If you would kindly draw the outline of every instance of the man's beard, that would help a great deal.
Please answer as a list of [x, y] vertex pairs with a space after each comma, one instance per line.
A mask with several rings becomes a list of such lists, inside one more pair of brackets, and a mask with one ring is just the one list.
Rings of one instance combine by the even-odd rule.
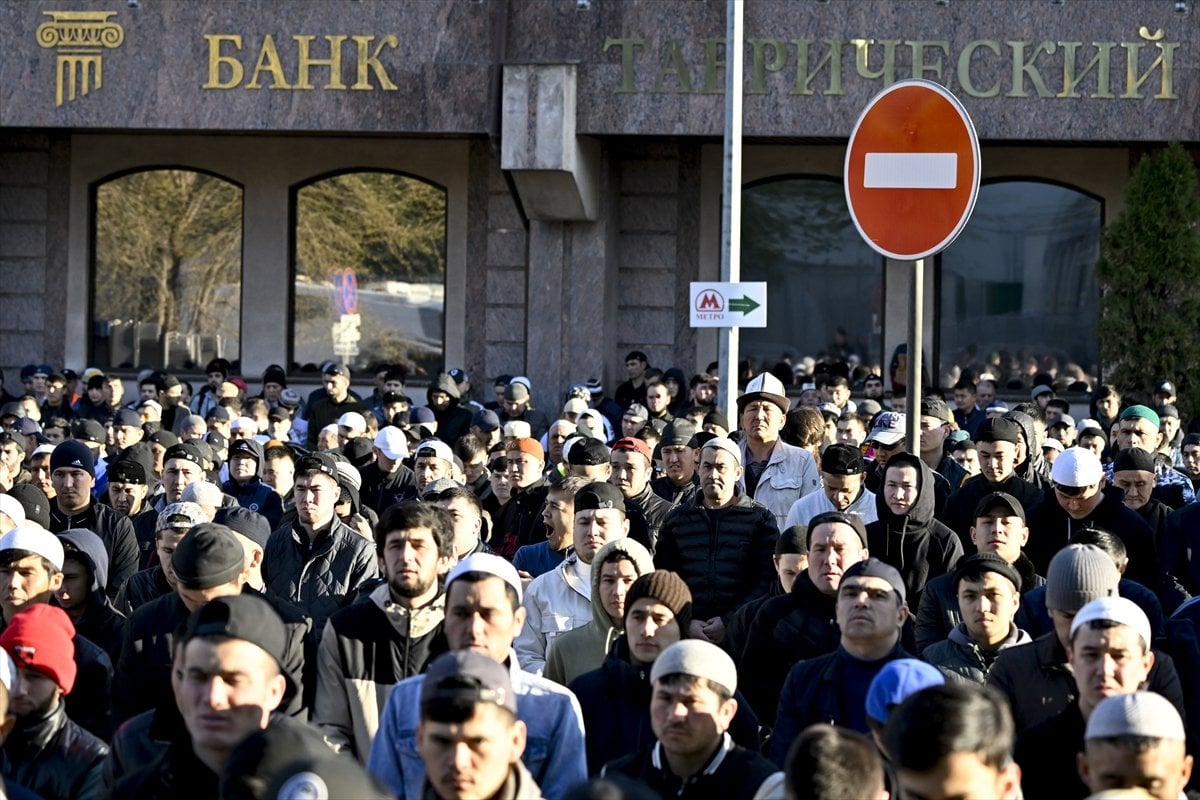
[[416, 598], [428, 592], [435, 582], [433, 581], [425, 583], [422, 578], [417, 577], [414, 582], [401, 582], [405, 580], [399, 576], [388, 577], [388, 583], [390, 591], [397, 597], [410, 598]]

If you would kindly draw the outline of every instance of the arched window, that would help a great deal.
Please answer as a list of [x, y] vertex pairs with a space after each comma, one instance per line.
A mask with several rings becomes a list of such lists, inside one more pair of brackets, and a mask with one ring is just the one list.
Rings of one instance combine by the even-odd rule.
[[786, 356], [795, 364], [799, 358], [829, 354], [845, 359], [855, 356], [864, 364], [879, 363], [882, 326], [881, 295], [883, 274], [882, 259], [863, 242], [850, 219], [841, 182], [833, 179], [790, 177], [750, 185], [743, 191], [741, 272], [743, 281], [766, 281], [768, 285], [768, 327], [741, 329], [741, 357], [751, 359], [758, 368], [768, 368]]
[[206, 173], [180, 169], [154, 169], [126, 174], [100, 183], [94, 188], [94, 261], [91, 290], [93, 331], [90, 363], [102, 368], [148, 368], [201, 369], [208, 360], [220, 356], [235, 361], [239, 356], [242, 250], [242, 189], [237, 185]]
[[299, 188], [296, 195], [292, 353], [294, 362], [303, 365], [335, 360], [359, 368], [384, 363], [401, 363], [434, 374], [441, 369], [444, 335], [443, 321], [446, 257], [446, 193], [443, 188], [399, 173], [368, 171], [325, 177]]
[[940, 257], [940, 326], [941, 382], [951, 387], [963, 369], [994, 374], [1002, 391], [1010, 381], [1014, 388], [1028, 388], [1033, 373], [1049, 372], [1069, 383], [1082, 375], [1093, 384], [1098, 371], [1097, 323], [1099, 294], [1094, 269], [1098, 259], [1103, 209], [1100, 199], [1066, 186], [1033, 180], [1006, 180], [983, 184], [972, 217], [958, 239]]

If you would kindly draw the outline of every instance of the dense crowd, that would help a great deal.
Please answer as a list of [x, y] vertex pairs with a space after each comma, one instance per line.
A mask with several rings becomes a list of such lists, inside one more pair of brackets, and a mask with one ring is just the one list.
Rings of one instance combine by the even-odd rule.
[[[1150, 797], [1174, 800], [1188, 793], [1200, 723], [1200, 504], [1200, 433], [1186, 432], [1170, 379], [1145, 398], [1101, 385], [1078, 422], [1048, 379], [1009, 407], [989, 375], [962, 374], [949, 397], [926, 389], [917, 409], [883, 393], [884, 380], [831, 363], [803, 379], [796, 399], [774, 371], [744, 376], [733, 421], [716, 408], [716, 376], [654, 369], [639, 350], [625, 357], [628, 378], [609, 395], [597, 378], [571, 385], [550, 413], [534, 407], [528, 378], [504, 375], [479, 399], [461, 369], [436, 376], [417, 401], [402, 365], [380, 366], [370, 391], [354, 392], [347, 366], [324, 364], [321, 387], [302, 396], [273, 365], [252, 386], [218, 358], [197, 390], [163, 370], [139, 374], [135, 399], [118, 376], [27, 366], [16, 394], [0, 389], [0, 769], [7, 797], [67, 800], [162, 798], [881, 798]], [[906, 411], [920, 416], [918, 453], [905, 449]]]

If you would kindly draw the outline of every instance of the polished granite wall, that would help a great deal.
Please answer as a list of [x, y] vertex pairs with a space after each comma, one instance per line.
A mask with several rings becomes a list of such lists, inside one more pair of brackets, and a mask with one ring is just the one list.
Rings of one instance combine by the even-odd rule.
[[[579, 65], [579, 133], [598, 135], [716, 136], [721, 132], [725, 3], [720, 0], [333, 0], [281, 3], [274, 0], [144, 1], [136, 9], [123, 0], [106, 2], [2, 0], [0, 20], [5, 57], [0, 60], [0, 127], [31, 127], [326, 132], [490, 133], [496, 130], [498, 64], [575, 63]], [[946, 83], [963, 98], [984, 140], [1196, 141], [1200, 111], [1200, 3], [1187, 0], [1191, 13], [1179, 15], [1172, 0], [946, 0], [747, 0], [745, 131], [755, 137], [845, 137], [866, 100], [891, 79], [911, 77], [914, 57], [927, 67], [920, 73]], [[121, 26], [121, 43], [96, 48], [103, 65], [103, 87], [56, 105], [56, 71], [61, 47], [39, 45], [40, 25], [64, 26], [62, 11], [112, 12], [103, 24]], [[336, 82], [329, 67], [315, 62], [301, 81], [300, 48], [319, 61], [336, 49], [342, 61]], [[1108, 60], [1108, 91], [1087, 67], [1099, 53]], [[1171, 78], [1164, 92], [1162, 70], [1151, 67], [1163, 47], [1170, 51]], [[1150, 73], [1126, 98], [1131, 51], [1135, 78]], [[1082, 75], [1077, 91], [1064, 90], [1064, 73]]]

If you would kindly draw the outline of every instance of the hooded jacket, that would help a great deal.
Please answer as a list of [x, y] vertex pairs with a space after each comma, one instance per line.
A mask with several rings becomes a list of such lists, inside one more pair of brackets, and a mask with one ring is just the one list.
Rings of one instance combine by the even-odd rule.
[[1010, 647], [1031, 642], [1029, 634], [1012, 624], [1008, 636], [994, 651], [985, 651], [967, 632], [965, 623], [961, 623], [951, 630], [948, 638], [927, 648], [922, 657], [925, 661], [939, 668], [950, 682], [984, 685], [988, 675], [1000, 652]]
[[906, 515], [900, 516], [891, 511], [885, 500], [885, 493], [882, 489], [876, 496], [877, 521], [866, 526], [869, 554], [897, 568], [904, 579], [909, 608], [919, 608], [921, 594], [929, 580], [952, 570], [963, 553], [963, 546], [957, 535], [934, 517], [934, 474], [920, 458], [905, 452], [892, 456], [887, 465], [888, 470], [901, 465], [914, 467], [917, 472], [918, 496]]
[[[956, 594], [954, 590], [952, 573], [947, 573], [930, 580], [927, 584], [919, 602], [915, 626], [915, 638], [916, 651], [919, 656], [928, 647], [947, 638], [952, 630], [962, 621]], [[1013, 565], [1021, 577], [1021, 605], [1017, 613], [1016, 624], [1023, 629], [1028, 630], [1021, 622], [1021, 617], [1026, 608], [1026, 596], [1045, 585], [1045, 579], [1035, 572], [1033, 564], [1024, 553], [1020, 553]]]
[[1051, 489], [1050, 466], [1045, 460], [1039, 444], [1034, 421], [1029, 415], [1019, 411], [1011, 411], [1004, 415], [1004, 418], [1017, 423], [1019, 427], [1026, 446], [1027, 455], [1026, 460], [1015, 467], [1015, 474], [1040, 489]]
[[981, 500], [993, 492], [1003, 492], [1015, 497], [1027, 514], [1042, 500], [1044, 490], [1015, 474], [998, 483], [992, 483], [982, 475], [971, 476], [949, 497], [940, 519], [958, 535], [966, 552], [974, 552], [975, 548], [970, 538], [970, 532], [975, 523], [975, 510]]
[[282, 498], [272, 487], [262, 482], [262, 475], [264, 455], [262, 444], [252, 439], [246, 440], [253, 453], [256, 464], [256, 474], [252, 479], [243, 484], [231, 478], [221, 485], [221, 491], [235, 498], [241, 507], [260, 514], [266, 518], [272, 530], [279, 526], [283, 511]]
[[623, 625], [616, 626], [603, 606], [600, 593], [601, 567], [616, 551], [622, 553], [632, 562], [639, 577], [655, 569], [650, 553], [636, 541], [626, 537], [606, 544], [596, 552], [591, 571], [591, 596], [592, 620], [586, 624], [568, 631], [555, 638], [547, 654], [544, 676], [565, 686], [577, 677], [600, 666], [615, 640], [623, 635]]
[[71, 529], [84, 529], [92, 531], [102, 540], [109, 558], [107, 595], [114, 600], [125, 581], [139, 569], [139, 550], [136, 536], [132, 522], [108, 506], [93, 501], [82, 511], [75, 514], [67, 514], [61, 511], [55, 501], [50, 504], [51, 517], [50, 530], [56, 534]]
[[58, 535], [67, 547], [67, 554], [77, 556], [89, 573], [89, 594], [87, 604], [82, 614], [74, 623], [76, 632], [104, 649], [115, 662], [119, 656], [125, 621], [125, 617], [117, 611], [106, 595], [108, 558], [103, 542], [91, 531], [83, 529], [72, 529]]
[[[438, 375], [433, 384], [429, 386], [426, 392], [427, 405], [434, 414], [437, 424], [436, 438], [452, 446], [458, 438], [469, 432], [473, 417], [472, 412], [461, 405], [461, 394], [452, 377], [447, 372]], [[445, 392], [451, 398], [445, 409], [437, 410], [430, 399], [435, 391]]]

